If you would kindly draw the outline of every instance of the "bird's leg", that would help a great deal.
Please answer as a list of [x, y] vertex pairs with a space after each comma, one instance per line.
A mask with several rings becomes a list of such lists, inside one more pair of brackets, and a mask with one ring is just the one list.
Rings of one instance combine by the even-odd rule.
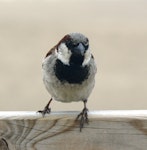
[[76, 119], [77, 121], [80, 117], [80, 131], [82, 131], [83, 126], [84, 128], [84, 123], [87, 123], [87, 125], [89, 121], [88, 118], [88, 110], [86, 106], [87, 100], [82, 101], [84, 102], [84, 107], [81, 113], [79, 114], [78, 115]]
[[43, 110], [40, 110], [37, 112], [41, 113], [44, 118], [45, 114], [49, 114], [51, 112], [51, 108], [49, 108], [49, 106], [52, 100], [52, 98], [51, 98], [48, 103], [44, 108]]

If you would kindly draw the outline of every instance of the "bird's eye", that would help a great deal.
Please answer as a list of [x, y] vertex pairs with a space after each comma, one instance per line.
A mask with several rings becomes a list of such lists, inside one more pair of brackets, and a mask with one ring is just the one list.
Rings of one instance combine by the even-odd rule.
[[84, 44], [84, 46], [88, 46], [89, 44], [90, 43], [86, 42], [82, 44]]
[[69, 42], [66, 42], [67, 47], [70, 48], [72, 47], [72, 42], [68, 41]]
[[68, 40], [67, 42], [66, 40], [66, 44], [69, 49], [74, 48], [72, 47], [76, 47], [80, 44], [77, 42], [72, 41], [74, 40]]
[[87, 41], [83, 43], [83, 45], [85, 48], [87, 50], [89, 46], [89, 42]]
[[80, 43], [73, 43], [73, 47], [77, 47], [79, 44]]
[[89, 40], [87, 38], [83, 44], [86, 46], [90, 45], [89, 44]]
[[89, 41], [85, 41], [83, 44], [86, 46], [89, 45]]

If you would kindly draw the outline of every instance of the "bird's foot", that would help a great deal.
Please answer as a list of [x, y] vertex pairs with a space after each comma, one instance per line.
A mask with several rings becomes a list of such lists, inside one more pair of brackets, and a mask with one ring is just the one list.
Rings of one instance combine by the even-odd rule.
[[85, 106], [84, 108], [80, 114], [79, 113], [76, 119], [77, 121], [80, 117], [80, 133], [82, 131], [82, 127], [83, 128], [85, 123], [89, 124], [87, 123], [89, 123], [88, 114], [88, 110]]
[[51, 108], [49, 108], [49, 106], [52, 100], [52, 97], [50, 100], [43, 110], [40, 110], [36, 112], [41, 113], [44, 118], [45, 114], [49, 114], [51, 112]]
[[42, 110], [37, 111], [37, 112], [42, 114], [43, 118], [45, 115], [45, 114], [49, 114], [51, 112], [51, 108], [46, 107]]

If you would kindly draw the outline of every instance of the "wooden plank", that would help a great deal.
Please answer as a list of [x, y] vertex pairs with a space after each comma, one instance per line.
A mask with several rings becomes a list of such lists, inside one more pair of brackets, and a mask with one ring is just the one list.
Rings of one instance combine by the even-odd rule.
[[85, 126], [81, 133], [79, 130], [79, 123], [75, 121], [76, 115], [80, 112], [54, 112], [49, 115], [43, 118], [40, 114], [33, 112], [0, 112], [0, 150], [147, 150], [147, 111], [143, 110], [137, 111], [97, 111], [89, 112], [89, 125], [85, 125]]

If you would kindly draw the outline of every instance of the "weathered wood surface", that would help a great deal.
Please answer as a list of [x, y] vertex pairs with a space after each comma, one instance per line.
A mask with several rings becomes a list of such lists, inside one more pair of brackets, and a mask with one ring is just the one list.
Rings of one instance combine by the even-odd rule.
[[75, 119], [78, 112], [54, 112], [47, 116], [43, 118], [40, 114], [33, 112], [0, 112], [0, 150], [147, 150], [147, 111], [141, 110], [143, 111], [97, 111], [89, 112], [89, 125], [85, 125], [84, 129], [80, 133], [78, 122], [75, 122]]

